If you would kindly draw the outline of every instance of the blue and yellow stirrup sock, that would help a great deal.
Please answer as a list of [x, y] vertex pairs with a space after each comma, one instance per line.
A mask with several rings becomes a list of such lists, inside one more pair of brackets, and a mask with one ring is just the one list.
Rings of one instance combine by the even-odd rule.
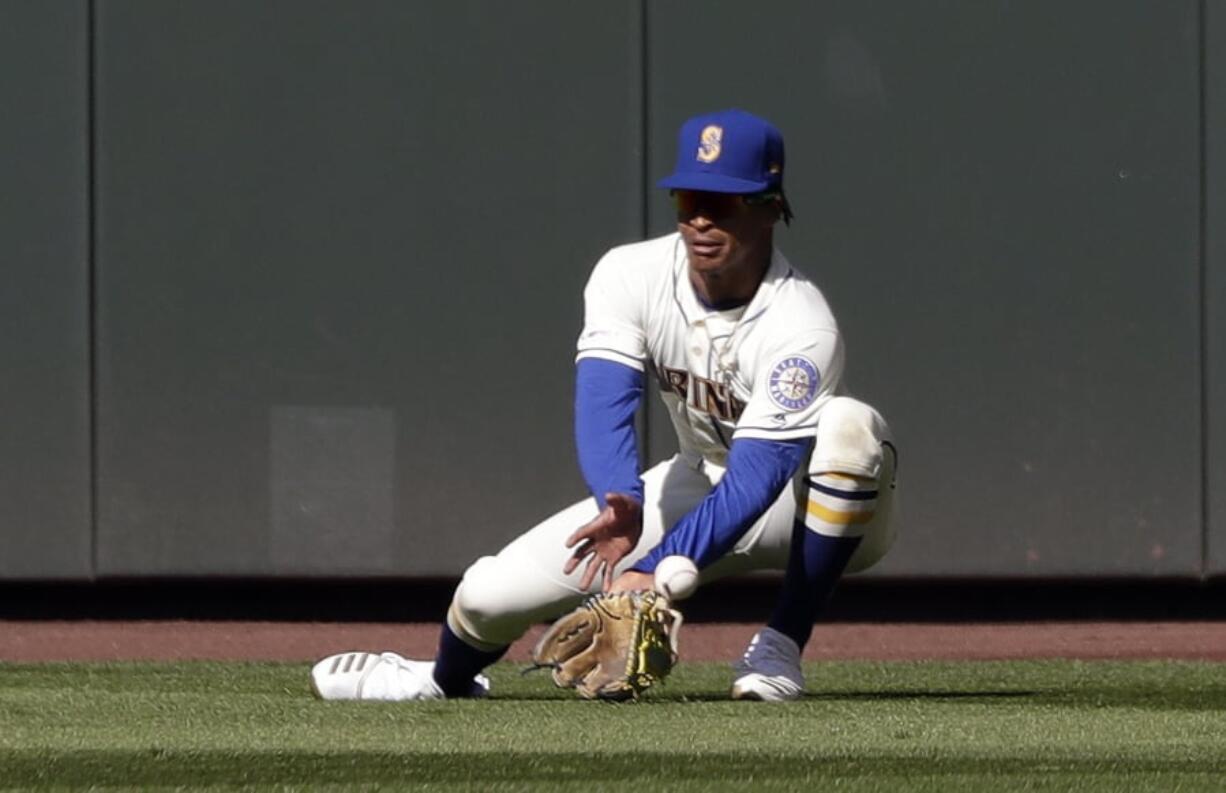
[[859, 544], [864, 526], [875, 514], [878, 492], [876, 479], [829, 472], [812, 476], [806, 480], [805, 512], [795, 520], [788, 563], [781, 596], [767, 625], [786, 635], [803, 648], [811, 635], [813, 625]]

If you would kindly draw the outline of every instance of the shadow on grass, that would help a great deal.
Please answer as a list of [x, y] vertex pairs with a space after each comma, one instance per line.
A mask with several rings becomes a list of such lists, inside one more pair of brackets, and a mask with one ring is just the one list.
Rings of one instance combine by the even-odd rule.
[[873, 756], [855, 757], [794, 757], [783, 763], [777, 755], [746, 753], [734, 755], [671, 752], [611, 754], [565, 753], [455, 754], [184, 751], [144, 750], [79, 752], [24, 750], [0, 752], [5, 786], [161, 786], [383, 784], [411, 782], [415, 784], [590, 783], [641, 780], [645, 785], [675, 778], [682, 767], [690, 778], [805, 782], [854, 778], [910, 776], [965, 776], [1077, 777], [1125, 773], [1226, 774], [1226, 760], [1144, 761], [1068, 759], [1064, 760], [1007, 758]]
[[[992, 702], [1007, 699], [1020, 699], [1042, 696], [1043, 692], [1027, 690], [981, 691], [961, 691], [914, 689], [908, 690], [817, 692], [809, 692], [804, 695], [804, 701], [823, 702], [852, 701], [902, 701], [906, 700], [929, 701], [985, 701]], [[671, 693], [665, 690], [651, 690], [636, 705], [673, 705], [685, 702], [732, 702], [728, 692]], [[755, 703], [746, 703], [745, 707], [753, 707]]]
[[[806, 702], [943, 702], [969, 704], [1015, 702], [1019, 704], [1044, 704], [1073, 709], [1086, 708], [1123, 707], [1156, 711], [1226, 711], [1226, 688], [1207, 688], [1199, 690], [1135, 689], [1086, 686], [1070, 686], [1046, 689], [965, 690], [920, 688], [842, 691], [808, 691], [802, 699]], [[706, 703], [731, 702], [728, 692], [722, 689], [702, 691], [671, 689], [665, 684], [647, 692], [634, 706], [663, 706], [684, 703]], [[550, 687], [537, 690], [494, 693], [490, 700], [495, 702], [573, 702], [580, 699], [574, 691]], [[596, 704], [615, 705], [622, 703], [592, 703]]]
[[[1020, 689], [998, 690], [889, 689], [876, 691], [808, 691], [803, 698], [803, 702], [895, 702], [906, 701], [935, 703], [944, 702], [971, 705], [978, 703], [1015, 703], [1021, 705], [1046, 705], [1069, 709], [1096, 709], [1114, 707], [1153, 711], [1218, 712], [1226, 710], [1226, 690], [1218, 689], [1190, 690], [1127, 689], [1088, 687], [1065, 687], [1042, 690]], [[685, 702], [730, 702], [727, 692], [670, 693], [662, 690], [649, 692], [638, 704], [651, 705], [667, 705]]]
[[824, 693], [820, 692], [806, 693], [806, 699], [827, 700], [835, 701], [842, 700], [873, 701], [923, 700], [945, 700], [968, 701], [980, 700], [993, 701], [1004, 699], [1021, 699], [1042, 696], [1043, 692], [1032, 690], [1003, 690], [991, 691], [959, 690], [900, 689], [879, 691], [851, 691]]

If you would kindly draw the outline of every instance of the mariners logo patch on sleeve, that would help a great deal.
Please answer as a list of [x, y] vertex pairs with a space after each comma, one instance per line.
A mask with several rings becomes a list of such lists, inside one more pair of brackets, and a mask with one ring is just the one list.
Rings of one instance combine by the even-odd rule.
[[804, 356], [794, 355], [783, 359], [775, 365], [771, 371], [768, 382], [768, 390], [771, 400], [781, 408], [791, 411], [800, 410], [812, 404], [817, 394], [820, 383], [820, 376], [816, 366]]

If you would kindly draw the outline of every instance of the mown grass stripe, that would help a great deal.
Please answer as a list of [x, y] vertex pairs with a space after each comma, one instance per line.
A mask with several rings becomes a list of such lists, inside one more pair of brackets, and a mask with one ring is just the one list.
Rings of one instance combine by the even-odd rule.
[[810, 694], [801, 702], [777, 705], [728, 701], [729, 668], [718, 664], [684, 664], [666, 685], [638, 704], [614, 705], [578, 701], [540, 675], [523, 677], [516, 666], [502, 663], [491, 670], [495, 695], [491, 700], [402, 704], [318, 702], [310, 698], [305, 665], [242, 663], [0, 665], [0, 788], [130, 788], [356, 789], [421, 787], [451, 790], [790, 790], [818, 785], [851, 790], [1117, 790], [1126, 788], [1216, 790], [1226, 778], [1226, 663], [1028, 661], [950, 663], [823, 663], [806, 666]]

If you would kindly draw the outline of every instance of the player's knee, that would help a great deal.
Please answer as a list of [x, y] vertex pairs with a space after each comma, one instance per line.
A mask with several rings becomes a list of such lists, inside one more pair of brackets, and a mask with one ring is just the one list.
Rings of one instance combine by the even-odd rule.
[[815, 444], [809, 466], [810, 473], [835, 472], [874, 478], [879, 476], [882, 460], [882, 439], [879, 435], [879, 424], [874, 410], [863, 402], [847, 397], [834, 397], [820, 411]]
[[515, 639], [521, 627], [508, 607], [510, 601], [508, 587], [513, 582], [504, 573], [497, 557], [487, 556], [479, 559], [466, 571], [453, 599], [449, 617], [453, 630], [471, 642], [499, 646]]
[[478, 627], [495, 619], [500, 615], [501, 608], [500, 603], [506, 603], [505, 591], [501, 591], [497, 560], [495, 557], [487, 556], [479, 559], [466, 571], [454, 597], [454, 606], [468, 622]]

